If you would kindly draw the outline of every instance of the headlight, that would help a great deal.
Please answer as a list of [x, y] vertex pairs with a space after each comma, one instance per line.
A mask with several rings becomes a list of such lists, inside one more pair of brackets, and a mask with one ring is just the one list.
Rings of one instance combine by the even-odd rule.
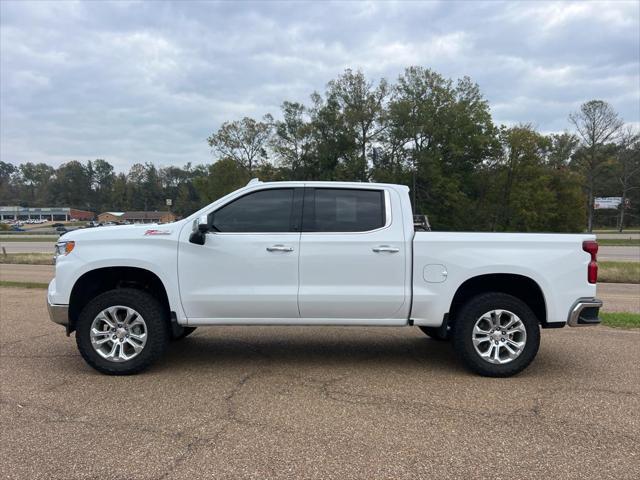
[[75, 242], [73, 241], [60, 241], [56, 243], [55, 248], [55, 256], [67, 255], [68, 254], [72, 252], [75, 246]]

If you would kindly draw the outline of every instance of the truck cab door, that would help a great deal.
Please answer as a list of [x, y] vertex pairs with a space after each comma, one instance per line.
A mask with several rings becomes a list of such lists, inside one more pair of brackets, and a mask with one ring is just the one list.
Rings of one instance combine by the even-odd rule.
[[299, 314], [297, 302], [299, 249], [302, 197], [302, 188], [262, 188], [248, 193], [232, 200], [209, 214], [210, 232], [205, 235], [204, 245], [193, 244], [188, 240], [192, 230], [184, 228], [179, 243], [178, 272], [181, 300], [189, 325], [225, 323], [279, 323], [299, 320]]
[[395, 191], [363, 184], [362, 187], [323, 187], [305, 188], [302, 234], [300, 244], [300, 284], [298, 300], [302, 321], [306, 323], [367, 324], [406, 324], [409, 307], [405, 285], [408, 276], [406, 258], [408, 254], [401, 212], [392, 208], [392, 195], [398, 195]]

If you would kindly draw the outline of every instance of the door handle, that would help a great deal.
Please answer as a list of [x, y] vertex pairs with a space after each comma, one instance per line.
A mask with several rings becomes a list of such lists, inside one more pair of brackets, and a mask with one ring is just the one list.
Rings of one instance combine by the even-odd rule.
[[373, 252], [378, 253], [386, 252], [391, 253], [395, 253], [399, 252], [399, 248], [392, 247], [387, 245], [383, 245], [376, 247], [372, 248]]
[[291, 252], [293, 251], [293, 247], [292, 247], [279, 244], [278, 245], [274, 245], [266, 248], [267, 251], [272, 252], [279, 252], [277, 251], [286, 252]]

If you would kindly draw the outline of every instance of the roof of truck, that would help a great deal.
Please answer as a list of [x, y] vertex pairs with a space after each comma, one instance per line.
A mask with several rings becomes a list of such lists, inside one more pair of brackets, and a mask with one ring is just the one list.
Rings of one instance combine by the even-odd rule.
[[263, 182], [256, 178], [253, 178], [246, 186], [251, 186], [259, 184], [263, 185], [296, 186], [308, 185], [309, 186], [319, 185], [323, 186], [332, 185], [348, 186], [353, 187], [385, 187], [408, 190], [408, 186], [399, 184], [364, 182], [331, 181], [283, 181]]

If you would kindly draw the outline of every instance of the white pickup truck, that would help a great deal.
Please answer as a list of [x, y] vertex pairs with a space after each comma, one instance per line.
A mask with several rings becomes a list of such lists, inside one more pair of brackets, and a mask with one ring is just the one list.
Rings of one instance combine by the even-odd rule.
[[75, 331], [78, 349], [90, 366], [106, 374], [131, 374], [145, 369], [164, 352], [171, 339], [183, 338], [199, 326], [228, 325], [276, 325], [417, 326], [429, 337], [439, 340], [451, 339], [464, 364], [481, 375], [501, 377], [519, 373], [534, 359], [540, 343], [540, 329], [598, 324], [601, 301], [595, 298], [597, 270], [596, 255], [598, 247], [594, 235], [548, 234], [415, 232], [407, 186], [389, 184], [328, 182], [285, 182], [263, 183], [253, 179], [248, 185], [220, 199], [183, 220], [163, 225], [130, 225], [78, 230], [65, 234], [56, 245], [56, 274], [47, 291], [50, 319], [65, 326], [68, 334]]

